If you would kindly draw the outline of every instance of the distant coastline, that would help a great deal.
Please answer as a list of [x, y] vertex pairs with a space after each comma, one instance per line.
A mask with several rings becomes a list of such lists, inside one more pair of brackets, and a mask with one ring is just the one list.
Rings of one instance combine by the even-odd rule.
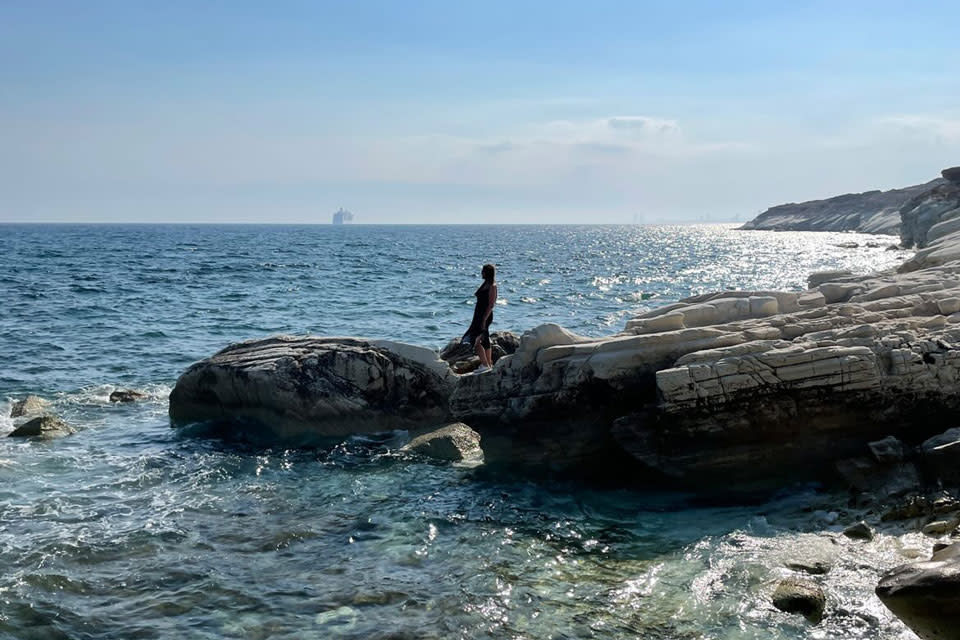
[[825, 199], [777, 205], [768, 209], [741, 227], [745, 230], [808, 231], [854, 231], [865, 233], [892, 235], [899, 235], [901, 222], [900, 208], [913, 198], [946, 181], [940, 177], [927, 183], [885, 191], [876, 190], [860, 193], [849, 193]]

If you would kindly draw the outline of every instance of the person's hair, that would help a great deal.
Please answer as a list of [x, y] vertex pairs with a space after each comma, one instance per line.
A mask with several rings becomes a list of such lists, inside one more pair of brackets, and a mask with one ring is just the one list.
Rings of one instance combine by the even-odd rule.
[[489, 283], [493, 283], [495, 276], [495, 269], [494, 265], [490, 264], [485, 264], [482, 268], [482, 276], [485, 281]]

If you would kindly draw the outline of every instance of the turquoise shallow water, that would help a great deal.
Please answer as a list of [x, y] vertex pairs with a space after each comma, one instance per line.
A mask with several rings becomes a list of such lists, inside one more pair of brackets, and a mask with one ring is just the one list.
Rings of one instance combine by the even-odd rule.
[[[0, 637], [23, 638], [591, 638], [909, 638], [871, 594], [878, 573], [930, 545], [917, 537], [884, 535], [866, 546], [835, 537], [847, 517], [840, 498], [794, 487], [763, 506], [699, 507], [686, 496], [546, 483], [521, 477], [501, 479], [398, 454], [404, 434], [348, 441], [330, 450], [251, 449], [184, 437], [168, 427], [165, 399], [177, 375], [192, 362], [235, 340], [280, 332], [386, 337], [439, 347], [467, 326], [480, 265], [493, 260], [500, 270], [501, 296], [496, 328], [521, 331], [549, 320], [591, 336], [618, 331], [631, 313], [691, 294], [725, 288], [800, 289], [810, 271], [839, 267], [864, 272], [894, 265], [904, 254], [884, 248], [896, 239], [842, 234], [739, 232], [725, 226], [655, 227], [298, 227], [1, 225], [0, 235], [0, 432], [10, 431], [9, 402], [30, 392], [51, 399], [53, 411], [79, 428], [77, 435], [47, 443], [0, 439]], [[825, 579], [831, 598], [828, 617], [819, 628], [771, 609], [768, 596], [786, 558], [798, 554], [831, 557], [836, 567]], [[147, 402], [110, 406], [109, 391], [127, 386], [148, 392]]]

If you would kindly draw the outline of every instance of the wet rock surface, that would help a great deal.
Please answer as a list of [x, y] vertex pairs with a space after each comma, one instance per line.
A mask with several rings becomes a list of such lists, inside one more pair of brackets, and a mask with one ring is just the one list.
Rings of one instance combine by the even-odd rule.
[[109, 397], [109, 401], [112, 403], [129, 403], [138, 401], [148, 398], [147, 394], [135, 390], [127, 389], [125, 390], [116, 390], [112, 392]]
[[75, 429], [60, 419], [52, 416], [41, 416], [32, 419], [16, 428], [15, 430], [8, 434], [8, 437], [21, 438], [29, 438], [52, 439], [61, 437], [75, 433]]
[[930, 560], [898, 567], [884, 575], [876, 589], [876, 594], [885, 605], [919, 636], [926, 640], [960, 640], [960, 544], [953, 544], [936, 552]]
[[794, 559], [785, 563], [786, 567], [792, 570], [814, 575], [824, 575], [830, 572], [832, 565], [829, 561], [820, 559]]
[[826, 601], [825, 594], [820, 586], [809, 580], [798, 578], [786, 578], [779, 583], [771, 598], [774, 606], [784, 612], [802, 615], [813, 623], [818, 623], [822, 620]]
[[843, 535], [853, 540], [859, 540], [868, 541], [873, 539], [874, 535], [873, 531], [869, 525], [865, 522], [862, 521], [849, 526], [843, 530]]
[[408, 444], [404, 445], [402, 449], [441, 460], [459, 462], [457, 461], [483, 462], [483, 452], [480, 445], [481, 435], [463, 423], [453, 423], [414, 437]]

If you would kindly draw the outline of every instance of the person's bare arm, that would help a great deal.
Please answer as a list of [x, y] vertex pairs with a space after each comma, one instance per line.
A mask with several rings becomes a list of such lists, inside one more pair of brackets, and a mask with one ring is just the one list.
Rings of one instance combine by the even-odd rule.
[[496, 284], [491, 286], [489, 293], [489, 303], [483, 321], [484, 326], [492, 313], [497, 299], [498, 293]]

